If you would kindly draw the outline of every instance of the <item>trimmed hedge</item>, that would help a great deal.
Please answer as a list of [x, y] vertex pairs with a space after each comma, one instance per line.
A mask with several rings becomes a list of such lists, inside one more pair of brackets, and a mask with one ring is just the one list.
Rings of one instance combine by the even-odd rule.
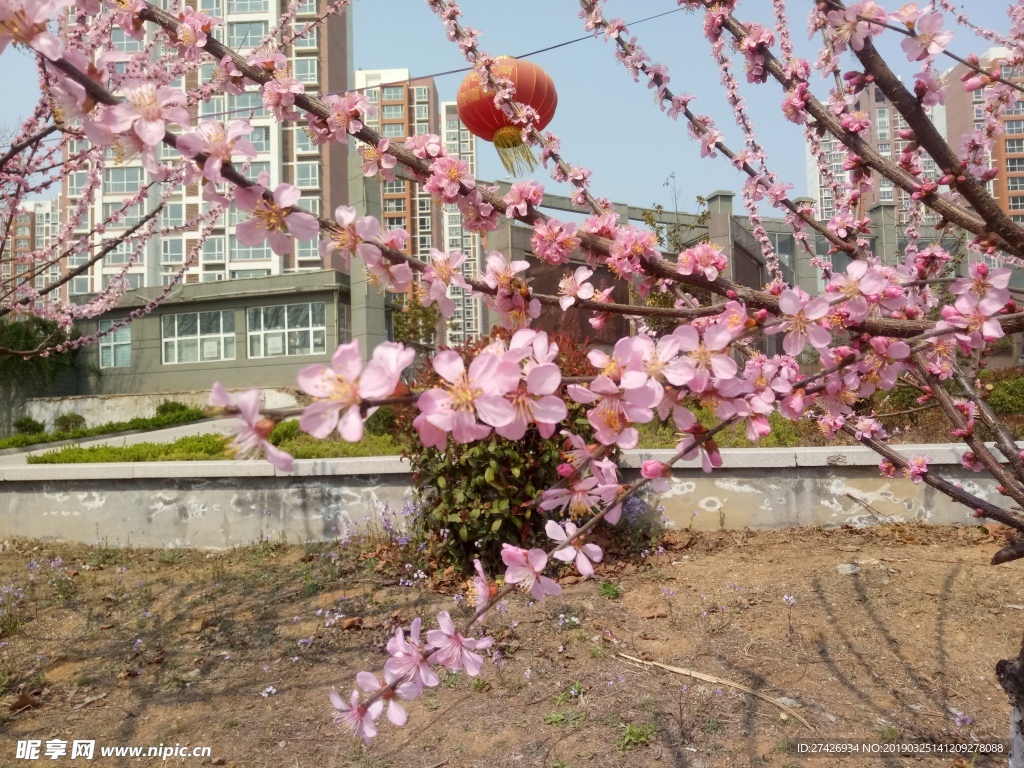
[[[160, 429], [207, 418], [207, 414], [201, 409], [172, 401], [168, 401], [157, 407], [158, 415], [146, 418], [138, 418], [120, 422], [110, 422], [93, 427], [62, 432], [58, 431], [50, 433], [42, 431], [30, 434], [18, 434], [0, 441], [0, 449], [29, 446], [62, 440], [86, 438], [124, 431]], [[161, 412], [161, 408], [172, 403], [176, 406]]]
[[208, 434], [185, 437], [171, 443], [141, 443], [129, 446], [98, 446], [90, 447], [70, 446], [53, 450], [37, 456], [26, 456], [27, 464], [54, 464], [132, 462], [212, 460], [230, 458], [226, 452], [228, 437]]

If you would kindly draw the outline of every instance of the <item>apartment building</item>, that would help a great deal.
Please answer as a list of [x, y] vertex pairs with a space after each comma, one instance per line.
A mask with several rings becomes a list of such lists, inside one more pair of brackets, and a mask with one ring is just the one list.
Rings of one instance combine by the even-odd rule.
[[[279, 275], [322, 268], [316, 242], [296, 242], [294, 252], [281, 256], [273, 253], [267, 244], [248, 248], [234, 237], [235, 226], [247, 217], [232, 208], [219, 222], [194, 258], [199, 236], [197, 227], [152, 238], [137, 256], [135, 242], [128, 240], [85, 274], [72, 280], [67, 289], [71, 297], [96, 293], [127, 267], [126, 279], [130, 289], [167, 285], [191, 257], [183, 282], [192, 283]], [[255, 129], [249, 137], [258, 152], [247, 173], [252, 180], [265, 170], [269, 175], [271, 188], [284, 181], [297, 185], [303, 194], [300, 204], [316, 214], [348, 201], [347, 145], [317, 147], [296, 123], [278, 124], [264, 107], [256, 86], [238, 95], [217, 94], [193, 110], [193, 119], [226, 121], [247, 118]], [[293, 75], [304, 83], [307, 93], [319, 94], [350, 89], [352, 82], [352, 12], [343, 9], [324, 24], [286, 48]], [[199, 10], [226, 20], [219, 32], [227, 45], [244, 55], [260, 44], [281, 17], [285, 0], [199, 0]], [[115, 147], [106, 152], [102, 184], [75, 234], [86, 237], [89, 229], [114, 214], [149, 181], [138, 159], [123, 159]], [[199, 183], [175, 191], [167, 201], [159, 221], [163, 228], [182, 227], [206, 207]], [[126, 211], [117, 222], [106, 226], [108, 236], [136, 224], [158, 200], [152, 196]], [[81, 172], [70, 176], [62, 193], [65, 206], [74, 206], [82, 193], [87, 173]], [[305, 0], [293, 24], [296, 33], [324, 7], [326, 0]], [[115, 28], [111, 31], [114, 45], [126, 54], [141, 51], [145, 45]], [[214, 64], [208, 61], [176, 85], [192, 87], [212, 79]], [[66, 266], [79, 266], [89, 258], [84, 252]], [[163, 146], [163, 157], [170, 160], [176, 152]], [[73, 146], [72, 151], [86, 147], [84, 143]]]
[[60, 279], [60, 263], [44, 266], [39, 265], [32, 253], [47, 249], [56, 242], [60, 220], [60, 202], [58, 199], [24, 201], [16, 214], [0, 258], [0, 282], [5, 285], [32, 283], [36, 289], [41, 289]]
[[[480, 234], [468, 232], [461, 227], [462, 217], [457, 205], [444, 205], [444, 217], [443, 228], [445, 249], [449, 251], [461, 251], [468, 257], [460, 269], [467, 279], [476, 278], [483, 269], [483, 239]], [[455, 344], [486, 335], [490, 329], [484, 327], [482, 299], [474, 297], [463, 289], [453, 286], [450, 290], [450, 297], [455, 301], [456, 307], [455, 313], [448, 325], [447, 337], [449, 342]], [[442, 138], [449, 153], [466, 161], [472, 174], [476, 175], [476, 139], [460, 120], [456, 101], [441, 103], [441, 120], [444, 130]]]
[[[366, 122], [369, 126], [379, 131], [392, 142], [402, 143], [411, 135], [440, 134], [437, 91], [432, 78], [410, 79], [409, 69], [359, 70], [355, 71], [355, 85], [378, 109], [377, 115]], [[393, 181], [382, 182], [382, 225], [388, 229], [404, 229], [410, 236], [405, 252], [423, 259], [428, 259], [431, 247], [444, 247], [441, 238], [441, 217], [429, 194], [423, 191], [416, 183], [406, 179], [398, 178]]]
[[[871, 82], [858, 96], [852, 110], [864, 112], [872, 120], [869, 130], [861, 135], [878, 153], [898, 163], [901, 154], [908, 142], [899, 137], [899, 132], [907, 126], [901, 116], [878, 87]], [[865, 213], [881, 204], [894, 204], [898, 223], [906, 223], [910, 199], [905, 191], [896, 188], [890, 180], [873, 171], [874, 188], [863, 197], [862, 209]], [[827, 221], [835, 214], [835, 203], [808, 145], [806, 152], [808, 195], [817, 203], [820, 220]], [[839, 182], [846, 182], [849, 174], [843, 167], [847, 157], [845, 147], [829, 133], [822, 137], [822, 150], [831, 173]], [[928, 115], [941, 134], [947, 134], [947, 107], [929, 108]], [[925, 177], [935, 179], [941, 175], [933, 160], [926, 153], [921, 159]], [[923, 224], [936, 224], [935, 216], [926, 209]]]

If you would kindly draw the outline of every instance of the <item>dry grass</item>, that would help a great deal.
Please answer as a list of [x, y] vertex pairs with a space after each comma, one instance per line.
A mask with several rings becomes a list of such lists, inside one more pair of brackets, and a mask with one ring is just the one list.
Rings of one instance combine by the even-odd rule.
[[[26, 596], [0, 643], [0, 684], [3, 688], [0, 765], [13, 765], [16, 739], [95, 739], [103, 745], [188, 743], [211, 746], [218, 765], [259, 766], [447, 766], [831, 766], [830, 759], [806, 760], [793, 752], [792, 739], [813, 737], [948, 741], [966, 735], [955, 714], [967, 714], [979, 739], [1005, 738], [1009, 709], [992, 673], [997, 659], [1014, 654], [1020, 642], [1024, 597], [1019, 567], [985, 565], [998, 544], [981, 529], [890, 527], [864, 531], [686, 534], [670, 537], [668, 553], [645, 561], [610, 560], [597, 580], [565, 584], [564, 596], [531, 607], [519, 596], [490, 621], [504, 667], [489, 661], [481, 681], [454, 674], [409, 706], [410, 723], [402, 730], [383, 723], [381, 739], [369, 750], [332, 726], [328, 688], [349, 691], [356, 671], [379, 668], [386, 657], [383, 644], [395, 625], [443, 609], [464, 613], [447, 593], [399, 585], [378, 550], [340, 549], [280, 547], [270, 542], [231, 552], [113, 550], [17, 541], [0, 552], [0, 584], [22, 584]], [[772, 696], [793, 698], [814, 732], [756, 697], [624, 661], [619, 651], [733, 680]], [[325, 610], [360, 619], [359, 628], [325, 627]], [[836, 565], [860, 561], [859, 574], [841, 575]], [[39, 706], [9, 712], [23, 693]], [[904, 760], [868, 759], [858, 765], [904, 765]], [[619, 585], [620, 597], [602, 596], [602, 582]], [[797, 598], [790, 614], [783, 603], [784, 594]], [[28, 562], [40, 564], [30, 584]], [[450, 576], [440, 587], [458, 588]]]

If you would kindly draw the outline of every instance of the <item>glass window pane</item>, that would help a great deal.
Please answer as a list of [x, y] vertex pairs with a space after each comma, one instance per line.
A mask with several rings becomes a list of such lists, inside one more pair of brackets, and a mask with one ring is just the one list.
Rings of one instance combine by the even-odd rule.
[[200, 333], [204, 335], [220, 333], [220, 311], [214, 311], [212, 312], [204, 312], [200, 313]]
[[309, 304], [287, 305], [287, 324], [289, 328], [305, 328], [309, 326]]
[[178, 336], [197, 336], [198, 314], [183, 314], [177, 316], [177, 322]]
[[274, 333], [266, 333], [264, 336], [264, 356], [269, 357], [285, 355], [284, 338], [284, 332], [276, 332]]
[[200, 347], [201, 359], [204, 361], [214, 361], [221, 359], [221, 344], [219, 338], [202, 338]]
[[251, 308], [247, 310], [247, 322], [249, 331], [256, 331], [261, 330], [261, 310], [258, 308]]
[[100, 368], [111, 367], [112, 363], [112, 351], [110, 346], [106, 346], [100, 345]]
[[312, 309], [312, 326], [322, 326], [326, 325], [325, 318], [325, 305], [322, 301], [311, 305]]
[[226, 310], [221, 313], [222, 321], [222, 333], [235, 333], [235, 314], [233, 310]]
[[163, 347], [163, 359], [165, 364], [172, 364], [176, 362], [175, 347], [175, 341], [165, 341]]
[[175, 315], [166, 315], [162, 319], [163, 333], [164, 338], [173, 338], [175, 335]]
[[260, 335], [253, 335], [249, 337], [249, 358], [255, 358], [262, 357], [262, 343]]
[[231, 360], [235, 359], [235, 339], [232, 337], [225, 337], [223, 340], [223, 359], [227, 360]]
[[312, 332], [313, 348], [313, 354], [325, 353], [326, 349], [326, 345], [325, 330], [315, 330]]
[[131, 348], [129, 344], [119, 344], [114, 346], [114, 367], [130, 367]]
[[178, 363], [187, 363], [198, 362], [199, 357], [198, 353], [199, 349], [199, 343], [197, 338], [179, 340], [178, 345]]
[[290, 331], [288, 334], [288, 355], [298, 355], [309, 354], [310, 348], [310, 335], [309, 331]]
[[285, 306], [275, 306], [273, 307], [267, 307], [263, 308], [264, 329], [283, 330], [285, 327]]

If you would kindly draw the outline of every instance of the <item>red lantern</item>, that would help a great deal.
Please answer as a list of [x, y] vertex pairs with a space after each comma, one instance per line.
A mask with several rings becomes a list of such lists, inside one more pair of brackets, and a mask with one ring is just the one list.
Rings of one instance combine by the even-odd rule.
[[[536, 161], [529, 149], [522, 141], [521, 128], [514, 125], [494, 103], [494, 90], [483, 90], [480, 77], [472, 71], [463, 81], [457, 93], [457, 105], [460, 118], [473, 135], [493, 143], [505, 168], [512, 174], [534, 169]], [[515, 100], [533, 108], [540, 117], [533, 125], [541, 131], [553, 118], [557, 104], [557, 95], [553, 81], [543, 69], [527, 61], [501, 55], [492, 69], [496, 77], [511, 79], [515, 89]]]

